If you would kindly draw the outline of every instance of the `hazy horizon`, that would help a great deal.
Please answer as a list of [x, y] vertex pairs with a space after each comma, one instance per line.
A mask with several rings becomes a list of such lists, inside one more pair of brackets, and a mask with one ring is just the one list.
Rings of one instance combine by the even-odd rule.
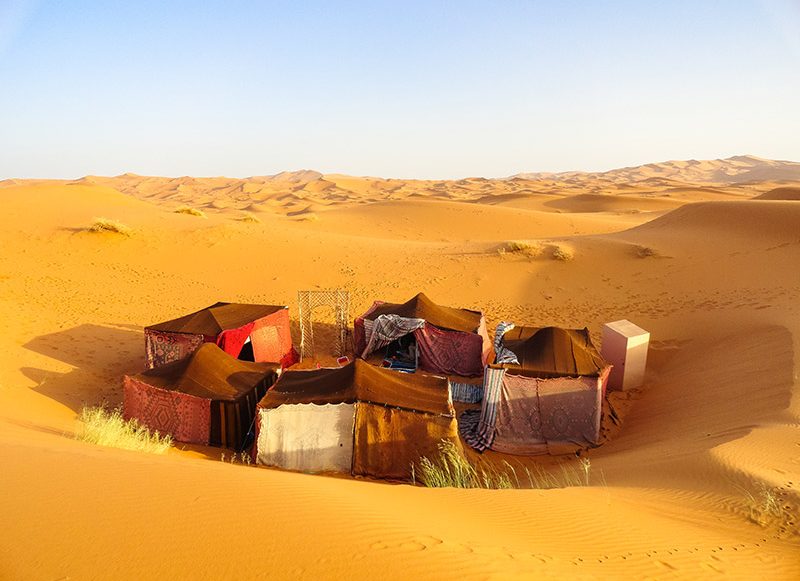
[[327, 173], [418, 179], [450, 179], [470, 176], [501, 177], [528, 172], [602, 171], [670, 160], [727, 158], [741, 154], [780, 160], [800, 160], [800, 75], [800, 4], [789, 0], [682, 2], [654, 5], [631, 2], [564, 3], [474, 2], [349, 3], [342, 4], [269, 2], [258, 6], [226, 3], [59, 3], [12, 0], [0, 6], [0, 77], [6, 81], [0, 96], [0, 178], [77, 178], [85, 175], [238, 176], [267, 175], [304, 168]]

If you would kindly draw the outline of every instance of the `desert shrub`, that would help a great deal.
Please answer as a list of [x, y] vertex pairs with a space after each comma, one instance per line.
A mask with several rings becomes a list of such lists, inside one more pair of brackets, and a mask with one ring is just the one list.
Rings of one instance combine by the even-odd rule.
[[519, 241], [509, 241], [500, 246], [498, 253], [502, 255], [507, 253], [523, 255], [532, 258], [538, 257], [544, 252], [544, 248], [539, 242]]
[[184, 206], [174, 210], [175, 213], [184, 214], [205, 218], [206, 214], [202, 211], [198, 209], [186, 206]]
[[254, 215], [249, 213], [246, 213], [236, 219], [239, 221], [249, 223], [260, 223], [261, 221], [258, 217]]
[[658, 252], [654, 249], [650, 247], [641, 245], [636, 245], [636, 255], [640, 258], [644, 258], [658, 256]]
[[[543, 489], [561, 488], [593, 485], [590, 460], [586, 458], [580, 459], [578, 465], [562, 463], [557, 471], [551, 472], [538, 465], [530, 468], [519, 465], [519, 471], [506, 461], [502, 461], [502, 468], [498, 468], [490, 464], [484, 467], [477, 468], [470, 463], [452, 441], [442, 440], [438, 445], [439, 454], [431, 459], [422, 456], [418, 465], [412, 465], [412, 482], [418, 482], [427, 487], [437, 487], [503, 489], [520, 488]], [[605, 479], [601, 471], [599, 484], [605, 486]]]
[[165, 453], [172, 444], [172, 437], [168, 435], [162, 435], [157, 431], [153, 431], [142, 425], [136, 419], [125, 420], [120, 409], [109, 410], [103, 406], [82, 408], [78, 418], [83, 424], [83, 431], [76, 434], [77, 439], [99, 445], [153, 453]]
[[565, 262], [571, 261], [574, 257], [574, 252], [570, 249], [566, 247], [558, 245], [553, 245], [552, 250], [552, 255], [553, 259], [560, 261]]
[[96, 218], [93, 223], [88, 229], [89, 232], [98, 233], [114, 233], [129, 236], [132, 232], [130, 228], [118, 221], [105, 218]]

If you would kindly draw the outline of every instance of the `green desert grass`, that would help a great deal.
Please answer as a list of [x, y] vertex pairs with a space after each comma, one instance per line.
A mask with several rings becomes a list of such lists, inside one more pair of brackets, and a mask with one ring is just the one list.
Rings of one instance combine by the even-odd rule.
[[128, 236], [132, 233], [132, 230], [127, 226], [118, 221], [105, 218], [95, 218], [93, 224], [88, 229], [89, 232], [98, 233], [115, 233]]
[[82, 408], [78, 418], [83, 424], [83, 431], [75, 435], [77, 439], [99, 445], [153, 453], [165, 453], [171, 446], [173, 441], [171, 435], [162, 435], [157, 431], [152, 431], [142, 425], [135, 419], [125, 420], [120, 409], [109, 410], [102, 406]]
[[186, 206], [182, 206], [173, 211], [176, 213], [185, 214], [199, 217], [206, 218], [206, 214], [202, 211], [198, 209]]
[[507, 461], [503, 461], [500, 468], [490, 465], [478, 468], [472, 465], [453, 442], [443, 439], [438, 445], [439, 453], [433, 458], [422, 457], [418, 465], [412, 465], [412, 482], [418, 482], [427, 487], [437, 487], [503, 489], [519, 488], [545, 489], [587, 486], [598, 484], [605, 486], [605, 479], [602, 473], [593, 483], [590, 459], [580, 458], [577, 464], [561, 463], [556, 471], [549, 471], [537, 465], [532, 468], [520, 465], [517, 469]]

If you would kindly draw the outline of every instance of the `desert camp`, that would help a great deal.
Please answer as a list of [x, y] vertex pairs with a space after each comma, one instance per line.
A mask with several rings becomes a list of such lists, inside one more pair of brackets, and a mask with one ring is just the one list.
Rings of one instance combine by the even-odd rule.
[[1, 0], [0, 9], [0, 510], [0, 581], [328, 581], [699, 580], [798, 581], [800, 573], [800, 0], [641, 2], [488, 1], [120, 2]]

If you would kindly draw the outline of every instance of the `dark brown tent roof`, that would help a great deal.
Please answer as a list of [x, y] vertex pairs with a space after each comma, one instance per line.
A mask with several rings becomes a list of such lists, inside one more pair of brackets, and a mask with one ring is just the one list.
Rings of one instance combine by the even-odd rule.
[[215, 336], [225, 330], [235, 329], [254, 321], [272, 314], [288, 307], [282, 306], [246, 304], [220, 302], [185, 316], [146, 327], [147, 330]]
[[505, 333], [503, 344], [517, 356], [521, 365], [509, 364], [502, 365], [510, 370], [521, 371], [523, 375], [539, 377], [589, 376], [598, 375], [608, 364], [599, 354], [590, 339], [588, 329], [566, 329], [555, 327], [546, 327], [542, 328], [517, 326]]
[[364, 402], [444, 415], [454, 415], [449, 399], [447, 378], [418, 373], [409, 374], [373, 366], [358, 358], [351, 363], [341, 368], [309, 370], [291, 370], [284, 372], [259, 403], [259, 407], [275, 408], [283, 404], [331, 404]]
[[207, 399], [232, 401], [249, 392], [265, 378], [271, 384], [277, 367], [273, 364], [242, 361], [234, 358], [212, 343], [205, 343], [189, 357], [163, 366], [145, 371], [131, 378], [162, 389], [184, 393]]
[[479, 329], [482, 314], [477, 311], [440, 306], [435, 303], [424, 294], [420, 293], [403, 304], [384, 303], [379, 305], [368, 315], [372, 321], [381, 315], [392, 314], [407, 318], [420, 318], [433, 325], [445, 329], [474, 333]]

